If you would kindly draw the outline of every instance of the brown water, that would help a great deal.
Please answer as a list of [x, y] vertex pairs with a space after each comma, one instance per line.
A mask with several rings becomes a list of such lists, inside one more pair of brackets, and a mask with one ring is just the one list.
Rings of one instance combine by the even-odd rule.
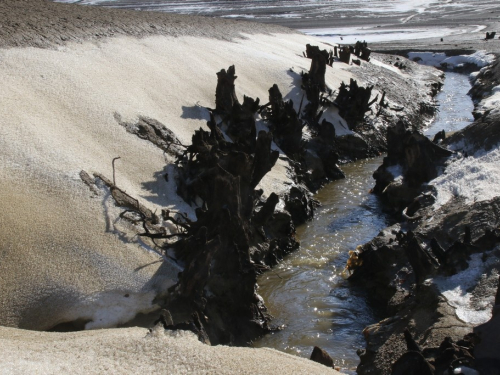
[[317, 211], [312, 221], [298, 228], [297, 234], [302, 247], [296, 252], [288, 257], [272, 271], [261, 275], [259, 282], [259, 292], [264, 299], [277, 324], [285, 324], [286, 328], [280, 332], [265, 336], [254, 344], [259, 347], [270, 347], [300, 356], [309, 357], [315, 344], [329, 352], [341, 368], [355, 368], [359, 361], [355, 351], [365, 346], [362, 331], [365, 326], [377, 321], [376, 315], [368, 305], [363, 292], [350, 287], [342, 274], [349, 250], [370, 240], [389, 224], [386, 216], [382, 211], [377, 197], [368, 192], [374, 186], [373, 171], [382, 163], [382, 157], [355, 162], [343, 167], [347, 179], [332, 182], [322, 189], [315, 197], [323, 204]]

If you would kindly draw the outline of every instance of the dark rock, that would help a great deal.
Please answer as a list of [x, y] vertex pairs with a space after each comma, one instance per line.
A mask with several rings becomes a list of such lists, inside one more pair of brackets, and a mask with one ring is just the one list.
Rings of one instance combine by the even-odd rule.
[[315, 346], [313, 350], [311, 355], [310, 360], [317, 362], [324, 365], [328, 367], [332, 367], [334, 366], [334, 362], [330, 355], [324, 350], [316, 346]]

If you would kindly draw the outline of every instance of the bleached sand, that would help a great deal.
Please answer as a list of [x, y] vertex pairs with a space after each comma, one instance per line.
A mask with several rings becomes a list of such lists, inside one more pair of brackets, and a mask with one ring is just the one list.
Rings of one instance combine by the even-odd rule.
[[212, 347], [199, 342], [193, 333], [185, 331], [173, 331], [155, 330], [150, 334], [147, 329], [140, 328], [88, 331], [62, 334], [58, 333], [34, 332], [2, 327], [0, 331], [0, 362], [2, 366], [1, 374], [61, 374], [65, 373], [80, 374], [210, 374], [276, 374], [279, 370], [279, 374], [334, 374], [339, 373], [315, 362], [270, 349], [239, 348], [223, 346]]

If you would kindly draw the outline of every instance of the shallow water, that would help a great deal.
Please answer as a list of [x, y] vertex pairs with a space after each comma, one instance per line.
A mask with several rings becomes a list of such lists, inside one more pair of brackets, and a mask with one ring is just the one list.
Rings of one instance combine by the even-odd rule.
[[[359, 361], [356, 350], [366, 346], [361, 330], [380, 319], [368, 304], [363, 291], [350, 287], [342, 274], [349, 251], [370, 240], [389, 224], [389, 218], [382, 212], [378, 198], [368, 193], [374, 184], [372, 174], [382, 162], [382, 157], [353, 163], [343, 167], [347, 179], [331, 182], [315, 196], [322, 204], [315, 214], [314, 220], [298, 228], [297, 235], [302, 247], [273, 270], [262, 275], [259, 280], [259, 291], [271, 313], [276, 318], [274, 323], [287, 325], [283, 331], [265, 336], [254, 344], [259, 347], [270, 347], [304, 357], [309, 357], [315, 344], [324, 349], [335, 359], [336, 365], [353, 372]], [[447, 131], [458, 130], [470, 123], [473, 106], [471, 99], [466, 94], [470, 88], [468, 76], [455, 73], [446, 73], [443, 91], [436, 97], [441, 109], [435, 121], [427, 130], [426, 134], [433, 135], [443, 129]]]
[[447, 131], [457, 131], [469, 125], [474, 119], [472, 113], [474, 107], [471, 98], [465, 94], [470, 90], [471, 86], [467, 75], [447, 71], [442, 91], [437, 95], [436, 99], [439, 104], [439, 111], [435, 119], [429, 128], [423, 133], [431, 138], [438, 132], [444, 129]]
[[314, 345], [318, 345], [330, 353], [336, 360], [336, 364], [344, 368], [354, 368], [358, 362], [356, 349], [364, 347], [362, 331], [365, 326], [378, 320], [376, 316], [366, 302], [364, 293], [349, 287], [342, 274], [349, 250], [370, 240], [383, 228], [388, 225], [388, 219], [381, 211], [377, 197], [368, 193], [374, 184], [371, 174], [382, 163], [382, 157], [351, 163], [343, 168], [346, 174], [347, 179], [331, 182], [315, 196], [322, 204], [315, 214], [314, 220], [298, 228], [297, 235], [301, 242], [300, 250], [288, 257], [273, 271], [262, 275], [259, 280], [259, 292], [266, 302], [271, 314], [276, 317], [275, 323], [286, 324], [287, 328], [280, 332], [266, 336], [254, 344], [258, 346], [272, 347], [289, 353], [309, 357]]

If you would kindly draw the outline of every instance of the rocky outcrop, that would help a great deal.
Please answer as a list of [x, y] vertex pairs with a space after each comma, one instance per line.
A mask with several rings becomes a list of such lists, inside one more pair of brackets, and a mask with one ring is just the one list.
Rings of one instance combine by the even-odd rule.
[[492, 318], [487, 322], [476, 327], [470, 332], [455, 340], [449, 336], [444, 338], [442, 342], [435, 346], [427, 345], [422, 349], [413, 338], [409, 330], [405, 328], [402, 335], [406, 343], [407, 351], [391, 365], [391, 375], [406, 375], [416, 374], [443, 375], [452, 373], [473, 374], [485, 374], [494, 375], [500, 373], [500, 356], [498, 351], [500, 332], [500, 326], [498, 318], [498, 310], [500, 306], [500, 284], [497, 291], [492, 313]]
[[[432, 206], [422, 207], [416, 213], [419, 219], [390, 227], [364, 246], [359, 247], [357, 255], [359, 259], [349, 280], [356, 285], [364, 285], [376, 305], [385, 307], [388, 318], [365, 329], [366, 348], [359, 352], [361, 362], [358, 368], [358, 374], [384, 374], [393, 371], [398, 374], [411, 368], [422, 366], [432, 374], [441, 374], [443, 367], [438, 357], [451, 355], [452, 360], [462, 358], [464, 353], [453, 356], [449, 350], [438, 349], [445, 338], [452, 344], [461, 339], [472, 330], [472, 323], [459, 319], [454, 307], [443, 295], [442, 285], [432, 280], [445, 280], [468, 270], [472, 260], [481, 256], [484, 279], [471, 289], [466, 290], [475, 298], [484, 299], [488, 295], [483, 284], [497, 283], [499, 267], [495, 260], [498, 255], [500, 239], [499, 225], [500, 197], [489, 201], [479, 202], [469, 205], [462, 200], [455, 200], [435, 211]], [[408, 328], [417, 345], [434, 349], [422, 350], [422, 354], [408, 353], [401, 338]], [[393, 367], [394, 358], [399, 358]]]
[[[422, 183], [437, 175], [436, 165], [450, 153], [429, 140], [420, 141], [422, 137], [399, 124], [388, 133], [389, 154], [375, 174], [377, 181], [376, 192], [398, 204], [399, 209], [408, 204], [403, 212], [404, 221], [386, 229], [370, 242], [358, 248], [356, 266], [350, 280], [367, 288], [374, 303], [385, 308], [387, 318], [365, 329], [366, 348], [358, 353], [361, 359], [358, 374], [446, 374], [460, 367], [495, 374], [498, 368], [498, 356], [489, 349], [497, 344], [498, 326], [494, 307], [492, 320], [475, 328], [471, 316], [482, 313], [498, 287], [500, 243], [500, 198], [470, 203], [457, 196], [438, 209], [433, 208], [434, 194], [431, 185], [422, 190]], [[458, 144], [464, 154], [483, 148], [489, 150], [496, 142], [499, 122], [494, 113], [490, 113], [450, 137], [435, 139], [442, 144]], [[461, 288], [465, 300], [458, 302], [450, 295], [452, 288]], [[394, 175], [400, 175], [398, 185], [394, 187]], [[404, 187], [406, 196], [396, 195]], [[394, 201], [394, 195], [401, 200]], [[408, 188], [416, 189], [413, 193]]]

